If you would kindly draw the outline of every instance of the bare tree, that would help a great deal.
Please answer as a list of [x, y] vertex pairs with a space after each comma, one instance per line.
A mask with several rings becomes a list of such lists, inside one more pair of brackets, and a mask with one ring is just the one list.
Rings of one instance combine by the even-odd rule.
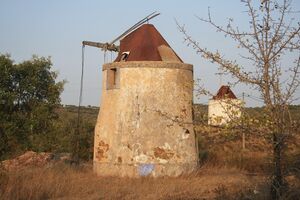
[[[271, 190], [272, 194], [272, 199], [279, 199], [283, 192], [285, 184], [282, 165], [282, 153], [287, 135], [291, 133], [292, 121], [287, 107], [295, 100], [294, 95], [300, 84], [300, 23], [293, 18], [296, 12], [292, 11], [291, 0], [264, 0], [259, 3], [248, 0], [240, 0], [246, 6], [249, 19], [249, 29], [245, 31], [241, 31], [238, 26], [234, 26], [234, 20], [230, 18], [225, 26], [218, 25], [212, 18], [210, 11], [208, 11], [208, 18], [205, 19], [198, 17], [201, 21], [209, 24], [219, 32], [233, 39], [241, 49], [246, 50], [246, 55], [240, 55], [242, 59], [246, 59], [249, 66], [241, 65], [235, 60], [226, 59], [221, 53], [210, 51], [195, 40], [188, 34], [184, 26], [177, 24], [179, 29], [184, 35], [185, 41], [194, 48], [196, 52], [206, 59], [210, 61], [218, 64], [221, 73], [229, 75], [233, 77], [237, 84], [240, 82], [251, 86], [259, 91], [265, 105], [265, 112], [271, 122], [265, 125], [264, 131], [272, 134], [273, 142], [273, 159], [274, 167]], [[293, 59], [286, 67], [286, 63], [287, 56], [289, 60]]]

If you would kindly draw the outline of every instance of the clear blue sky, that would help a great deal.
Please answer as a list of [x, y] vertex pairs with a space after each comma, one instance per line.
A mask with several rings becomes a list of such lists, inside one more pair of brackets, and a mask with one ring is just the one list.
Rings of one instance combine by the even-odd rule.
[[[109, 0], [91, 0], [87, 1], [81, 0], [7, 0], [0, 0], [0, 53], [9, 53], [17, 63], [31, 58], [33, 54], [46, 57], [51, 56], [54, 65], [54, 69], [58, 71], [60, 80], [64, 79], [68, 81], [62, 96], [62, 104], [77, 104], [79, 92], [81, 67], [81, 41], [86, 40], [106, 42], [110, 41], [145, 16], [154, 11], [158, 11], [162, 14], [151, 21], [181, 58], [187, 63], [193, 64], [195, 69], [195, 79], [201, 78], [205, 86], [213, 92], [217, 91], [220, 85], [216, 66], [204, 60], [191, 49], [184, 44], [182, 35], [178, 30], [174, 18], [176, 18], [180, 23], [185, 24], [191, 35], [205, 46], [213, 50], [219, 49], [230, 57], [235, 58], [238, 54], [237, 48], [233, 48], [231, 41], [224, 39], [223, 35], [215, 32], [212, 28], [196, 19], [195, 15], [206, 18], [209, 6], [213, 16], [218, 23], [225, 24], [229, 17], [233, 17], [242, 28], [247, 22], [247, 18], [240, 0], [203, 0], [199, 1], [191, 0], [131, 0], [125, 1]], [[98, 48], [86, 47], [86, 63], [83, 100], [83, 105], [99, 105], [101, 88], [101, 66], [103, 62], [103, 54]], [[243, 91], [248, 94], [257, 95], [256, 92], [244, 86], [238, 86], [232, 89], [239, 97]], [[248, 106], [259, 105], [256, 101], [246, 99]], [[300, 11], [300, 1], [294, 0], [294, 8]], [[207, 97], [202, 97], [196, 102], [207, 103]], [[226, 83], [227, 78], [223, 76], [223, 83]], [[300, 96], [299, 90], [296, 96]]]

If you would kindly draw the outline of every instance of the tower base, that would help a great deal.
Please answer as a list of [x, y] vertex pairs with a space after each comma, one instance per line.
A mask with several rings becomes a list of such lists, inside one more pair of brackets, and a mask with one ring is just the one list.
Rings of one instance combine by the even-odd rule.
[[111, 163], [102, 163], [94, 161], [93, 166], [94, 171], [97, 175], [102, 176], [108, 176], [131, 177], [138, 177], [149, 176], [153, 177], [170, 176], [175, 177], [183, 174], [187, 174], [192, 172], [196, 170], [197, 168], [197, 164], [196, 160], [192, 165], [191, 163], [173, 164], [156, 164], [158, 163], [152, 164], [127, 164], [121, 163], [123, 164]]

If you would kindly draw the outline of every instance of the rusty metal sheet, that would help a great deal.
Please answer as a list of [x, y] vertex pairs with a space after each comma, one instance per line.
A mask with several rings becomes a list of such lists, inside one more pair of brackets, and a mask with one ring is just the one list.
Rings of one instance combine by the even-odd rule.
[[[158, 46], [164, 45], [171, 48], [170, 46], [157, 30], [152, 24], [145, 24], [140, 27], [128, 35], [120, 41], [120, 51], [115, 61], [113, 62], [130, 61], [162, 61], [162, 59], [158, 50]], [[122, 61], [122, 53], [124, 52], [130, 52], [124, 61], [123, 59]], [[182, 61], [176, 53], [175, 53], [179, 61], [182, 62]]]
[[222, 85], [215, 96], [213, 96], [213, 99], [216, 100], [229, 98], [232, 99], [237, 99], [237, 98], [230, 88], [229, 86]]

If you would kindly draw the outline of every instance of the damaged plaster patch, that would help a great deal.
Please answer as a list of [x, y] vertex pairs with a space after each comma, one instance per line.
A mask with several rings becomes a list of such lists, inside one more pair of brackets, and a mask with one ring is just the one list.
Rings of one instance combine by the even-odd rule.
[[132, 150], [135, 155], [137, 155], [141, 153], [142, 151], [141, 150], [141, 146], [143, 146], [139, 143], [134, 143], [132, 146]]
[[118, 157], [118, 159], [117, 157], [118, 163], [122, 163], [122, 157]]
[[174, 157], [175, 153], [171, 150], [171, 146], [167, 143], [163, 143], [165, 144], [163, 146], [154, 148], [154, 156], [159, 162], [160, 163], [165, 164], [169, 162], [167, 161]]
[[187, 117], [187, 110], [188, 109], [185, 108], [181, 109], [181, 110], [185, 117], [186, 115]]
[[133, 158], [134, 161], [138, 163], [144, 163], [148, 162], [148, 158], [149, 159], [147, 155], [146, 155], [142, 152], [141, 147], [142, 145], [140, 143], [136, 143], [132, 145], [132, 149], [133, 153], [135, 156]]
[[101, 140], [98, 144], [96, 158], [100, 161], [106, 159], [107, 157], [106, 153], [109, 149], [109, 145], [105, 143], [105, 142]]
[[174, 155], [174, 151], [173, 153], [170, 149], [165, 149], [160, 147], [156, 147], [155, 149], [154, 147], [154, 155], [157, 159], [158, 158], [162, 159], [167, 160], [171, 159]]
[[148, 160], [148, 156], [144, 154], [142, 154], [135, 156], [134, 159], [137, 163], [146, 163]]
[[170, 150], [171, 148], [171, 147], [168, 143], [164, 143], [163, 149], [167, 149]]

